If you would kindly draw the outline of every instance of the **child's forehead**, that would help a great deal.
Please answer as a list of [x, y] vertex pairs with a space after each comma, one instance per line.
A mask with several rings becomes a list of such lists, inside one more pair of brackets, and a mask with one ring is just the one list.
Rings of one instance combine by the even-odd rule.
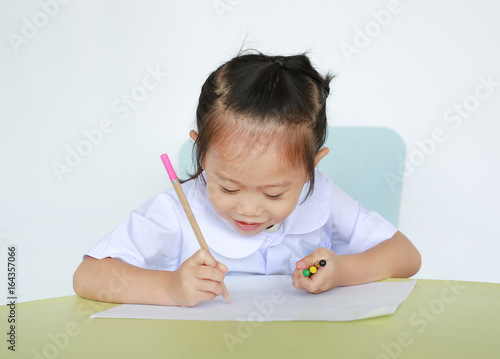
[[295, 177], [302, 177], [306, 176], [306, 168], [300, 160], [294, 161], [272, 144], [268, 146], [261, 144], [257, 147], [250, 148], [243, 143], [235, 144], [228, 148], [220, 146], [213, 147], [209, 150], [205, 159], [205, 169], [212, 171], [218, 178], [227, 180], [234, 179], [241, 184], [246, 184], [251, 183], [269, 186], [270, 183], [284, 183]]
[[225, 136], [212, 144], [209, 149], [208, 153], [214, 156], [218, 159], [228, 163], [234, 163], [245, 162], [249, 164], [260, 162], [265, 157], [272, 157], [276, 163], [283, 163], [292, 164], [293, 159], [289, 157], [285, 151], [280, 150], [280, 141], [272, 136], [250, 137], [241, 136], [236, 136], [232, 138]]
[[293, 140], [290, 135], [291, 129], [265, 120], [258, 122], [246, 119], [241, 119], [238, 121], [226, 121], [227, 126], [222, 126], [211, 142], [210, 149], [221, 159], [228, 162], [242, 160], [257, 162], [265, 154], [272, 153], [274, 158], [277, 163], [284, 163], [298, 167], [302, 165], [302, 160], [298, 154], [303, 151], [298, 151], [297, 148], [306, 145]]
[[214, 178], [223, 183], [245, 187], [268, 188], [279, 188], [288, 187], [292, 185], [303, 185], [307, 176], [306, 170], [303, 168], [298, 169], [288, 162], [277, 162], [271, 151], [259, 156], [252, 156], [250, 160], [244, 157], [227, 162], [214, 154], [209, 154], [207, 160], [205, 170]]

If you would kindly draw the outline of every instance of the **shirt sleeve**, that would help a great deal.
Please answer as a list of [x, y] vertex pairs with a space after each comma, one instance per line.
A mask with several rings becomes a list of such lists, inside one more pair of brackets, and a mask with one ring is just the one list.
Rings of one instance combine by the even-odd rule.
[[364, 208], [362, 204], [354, 199], [337, 186], [330, 182], [332, 187], [331, 196], [331, 215], [329, 219], [332, 233], [332, 249], [339, 254], [350, 254], [362, 252], [390, 238], [397, 232], [397, 228], [375, 211]]
[[119, 259], [133, 265], [143, 268], [165, 270], [175, 270], [179, 265], [179, 255], [182, 243], [182, 236], [176, 210], [167, 193], [161, 193], [135, 210], [109, 234], [85, 254], [98, 259], [109, 257]]

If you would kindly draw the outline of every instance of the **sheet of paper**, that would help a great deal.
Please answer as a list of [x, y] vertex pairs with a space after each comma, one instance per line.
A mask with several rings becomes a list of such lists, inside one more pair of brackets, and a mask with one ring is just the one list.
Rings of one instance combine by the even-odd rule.
[[125, 318], [148, 319], [191, 320], [222, 321], [349, 321], [393, 314], [401, 303], [407, 298], [416, 284], [416, 280], [392, 282], [379, 282], [348, 287], [339, 287], [327, 292], [316, 294], [311, 294], [305, 291], [294, 288], [290, 276], [227, 276], [225, 282], [231, 297], [231, 304], [227, 304], [222, 297], [218, 297], [212, 301], [202, 302], [192, 308], [126, 304], [92, 315], [91, 318]]

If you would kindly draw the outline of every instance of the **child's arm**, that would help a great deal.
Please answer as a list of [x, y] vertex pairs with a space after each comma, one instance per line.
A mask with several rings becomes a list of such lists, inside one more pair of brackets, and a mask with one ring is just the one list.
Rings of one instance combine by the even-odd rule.
[[[366, 283], [389, 278], [407, 278], [417, 273], [420, 268], [421, 262], [420, 254], [408, 238], [398, 231], [394, 236], [363, 252], [357, 254], [339, 255], [325, 248], [319, 248], [309, 255], [297, 262], [292, 278], [294, 287], [307, 290], [312, 293], [317, 293], [329, 290], [338, 286], [347, 286]], [[303, 276], [302, 271], [312, 265], [316, 265], [322, 258], [328, 262], [325, 267], [320, 268], [317, 273], [309, 277]]]
[[73, 282], [75, 293], [85, 298], [109, 302], [184, 306], [191, 307], [204, 300], [210, 300], [223, 293], [221, 283], [227, 270], [226, 266], [218, 262], [206, 250], [200, 250], [182, 264], [176, 271], [165, 271], [144, 269], [129, 264], [118, 259], [106, 258], [98, 260], [92, 257], [86, 257], [75, 272]]

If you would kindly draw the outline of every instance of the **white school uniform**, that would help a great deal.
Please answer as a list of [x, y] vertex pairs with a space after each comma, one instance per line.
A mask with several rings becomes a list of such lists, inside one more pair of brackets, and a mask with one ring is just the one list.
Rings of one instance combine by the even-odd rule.
[[[291, 215], [280, 224], [253, 236], [245, 236], [240, 234], [225, 220], [216, 214], [209, 200], [205, 184], [201, 179], [191, 180], [181, 185], [184, 191], [211, 252], [218, 261], [227, 265], [230, 274], [292, 274], [297, 261], [310, 254], [318, 247], [324, 247], [342, 255], [362, 252], [393, 236], [397, 229], [377, 213], [366, 209], [338, 187], [323, 172], [317, 171], [313, 194], [302, 203], [308, 189], [308, 182], [303, 188], [300, 200]], [[193, 255], [200, 247], [174, 189], [170, 189], [159, 194], [132, 212], [128, 217], [86, 254], [98, 259], [109, 257], [120, 259], [130, 264], [143, 268], [159, 270], [176, 270], [185, 260]]]

